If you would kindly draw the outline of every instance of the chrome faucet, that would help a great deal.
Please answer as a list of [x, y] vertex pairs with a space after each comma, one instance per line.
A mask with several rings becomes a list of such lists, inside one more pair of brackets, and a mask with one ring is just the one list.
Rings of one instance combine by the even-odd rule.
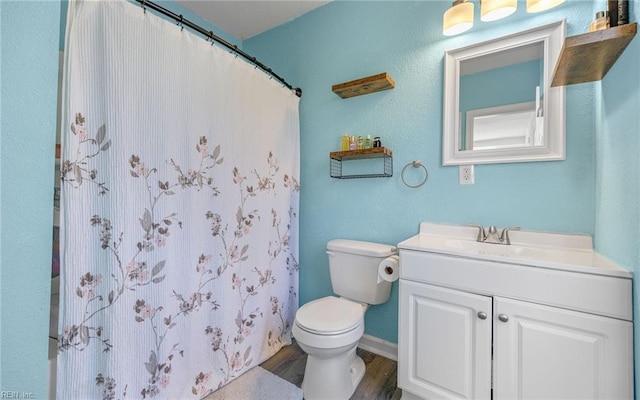
[[469, 224], [470, 227], [474, 227], [479, 229], [476, 241], [479, 242], [483, 242], [486, 240], [487, 236], [487, 235], [483, 226], [478, 225], [474, 224]]
[[501, 243], [506, 245], [510, 245], [511, 243], [509, 236], [509, 231], [514, 230], [520, 230], [520, 227], [507, 227], [502, 230], [501, 234], [499, 239]]
[[478, 228], [478, 234], [476, 239], [478, 242], [487, 243], [510, 245], [511, 243], [509, 236], [509, 231], [520, 230], [520, 227], [508, 227], [503, 229], [499, 235], [498, 233], [498, 229], [493, 225], [489, 227], [487, 231], [485, 231], [485, 228], [479, 225], [469, 224], [469, 226]]

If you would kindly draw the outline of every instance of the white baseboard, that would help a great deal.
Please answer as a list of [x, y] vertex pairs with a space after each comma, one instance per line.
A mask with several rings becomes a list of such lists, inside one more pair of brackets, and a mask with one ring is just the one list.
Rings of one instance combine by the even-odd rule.
[[377, 354], [395, 361], [399, 360], [398, 359], [398, 347], [396, 343], [392, 343], [376, 337], [370, 335], [364, 334], [360, 340], [358, 346], [364, 350]]
[[422, 398], [410, 393], [403, 390], [402, 389], [402, 393], [401, 400], [423, 400]]

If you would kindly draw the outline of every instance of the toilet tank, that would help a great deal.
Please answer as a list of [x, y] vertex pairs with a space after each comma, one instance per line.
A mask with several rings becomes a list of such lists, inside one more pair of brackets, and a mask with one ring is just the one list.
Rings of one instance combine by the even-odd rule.
[[332, 287], [335, 294], [356, 301], [374, 305], [386, 302], [390, 296], [391, 283], [383, 280], [378, 284], [378, 266], [386, 258], [396, 253], [396, 247], [391, 245], [344, 239], [336, 239], [328, 242], [327, 249]]

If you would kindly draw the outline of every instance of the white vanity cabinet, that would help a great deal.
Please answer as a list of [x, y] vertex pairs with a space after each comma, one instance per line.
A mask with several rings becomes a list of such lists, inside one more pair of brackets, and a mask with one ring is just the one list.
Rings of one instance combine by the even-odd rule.
[[[428, 399], [633, 399], [633, 332], [631, 318], [631, 274], [591, 251], [580, 248], [581, 257], [592, 260], [590, 266], [554, 264], [538, 257], [518, 257], [517, 250], [523, 255], [530, 249], [516, 246], [507, 250], [488, 243], [485, 253], [453, 251], [436, 243], [451, 243], [451, 239], [434, 241], [426, 237], [422, 234], [399, 244], [400, 252], [399, 333], [398, 385], [403, 389], [403, 400]], [[554, 250], [540, 247], [538, 256]]]
[[[403, 390], [403, 399], [491, 399], [492, 305], [492, 298], [415, 282], [400, 280], [399, 305], [400, 309], [399, 320], [398, 384]], [[486, 315], [481, 319], [476, 316], [481, 313]], [[420, 396], [411, 397], [410, 392]]]
[[494, 298], [494, 356], [495, 377], [494, 382], [494, 399], [633, 399], [632, 322], [622, 320], [509, 299]]

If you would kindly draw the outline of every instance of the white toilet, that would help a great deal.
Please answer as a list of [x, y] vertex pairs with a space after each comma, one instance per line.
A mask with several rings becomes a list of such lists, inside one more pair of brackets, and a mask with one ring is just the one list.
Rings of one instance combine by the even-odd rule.
[[368, 306], [386, 302], [390, 296], [391, 283], [378, 278], [378, 266], [384, 259], [396, 254], [395, 246], [360, 241], [337, 239], [327, 243], [331, 281], [334, 292], [341, 297], [330, 296], [312, 301], [302, 306], [297, 312], [292, 333], [298, 344], [308, 355], [302, 387], [305, 400], [346, 400], [352, 395], [363, 376], [365, 371], [364, 361], [355, 354], [357, 345], [364, 332], [364, 315]]

